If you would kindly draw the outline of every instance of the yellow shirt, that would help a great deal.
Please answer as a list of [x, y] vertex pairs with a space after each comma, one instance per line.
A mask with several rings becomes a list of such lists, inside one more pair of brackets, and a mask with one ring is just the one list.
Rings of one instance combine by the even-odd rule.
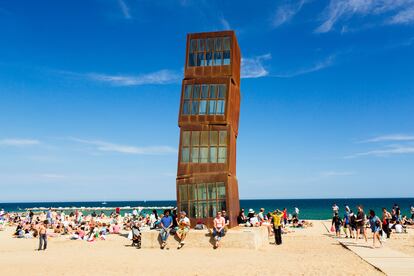
[[272, 215], [274, 227], [278, 227], [281, 226], [282, 216], [283, 218], [283, 213], [281, 214], [274, 214]]

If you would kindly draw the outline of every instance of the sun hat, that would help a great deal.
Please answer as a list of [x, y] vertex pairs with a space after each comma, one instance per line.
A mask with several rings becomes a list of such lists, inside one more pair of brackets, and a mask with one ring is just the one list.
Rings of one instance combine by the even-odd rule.
[[255, 211], [253, 209], [249, 209], [249, 213], [254, 213]]

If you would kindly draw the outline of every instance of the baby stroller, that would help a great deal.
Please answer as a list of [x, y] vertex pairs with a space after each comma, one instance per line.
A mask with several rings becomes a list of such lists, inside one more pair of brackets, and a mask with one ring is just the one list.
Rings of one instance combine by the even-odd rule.
[[140, 230], [138, 226], [134, 225], [132, 228], [132, 242], [131, 246], [136, 246], [139, 250], [141, 247], [141, 234]]

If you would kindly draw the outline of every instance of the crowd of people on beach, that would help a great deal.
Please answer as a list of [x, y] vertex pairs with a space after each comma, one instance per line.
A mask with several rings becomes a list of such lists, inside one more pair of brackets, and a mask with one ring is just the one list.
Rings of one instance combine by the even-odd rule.
[[[104, 212], [97, 213], [93, 211], [89, 213], [84, 213], [80, 210], [74, 210], [67, 214], [62, 210], [50, 208], [46, 211], [34, 213], [31, 209], [24, 213], [7, 213], [2, 210], [0, 212], [0, 231], [7, 225], [16, 227], [13, 234], [14, 238], [39, 238], [39, 245], [38, 250], [46, 250], [48, 238], [64, 236], [71, 240], [80, 240], [90, 242], [101, 240], [106, 240], [108, 235], [128, 232], [128, 238], [132, 241], [132, 245], [141, 247], [141, 231], [158, 230], [161, 240], [161, 249], [165, 248], [170, 235], [176, 235], [178, 242], [178, 249], [182, 248], [191, 226], [190, 220], [187, 216], [186, 212], [182, 211], [177, 214], [177, 210], [164, 210], [164, 214], [158, 214], [157, 209], [148, 214], [140, 213], [136, 208], [132, 212], [121, 215], [120, 208], [116, 208], [114, 212], [108, 215]], [[240, 211], [237, 222], [240, 227], [267, 227], [269, 237], [274, 236], [276, 245], [282, 244], [281, 234], [289, 231], [285, 228], [289, 225], [296, 228], [312, 226], [309, 222], [299, 219], [299, 209], [295, 208], [294, 214], [288, 214], [287, 209], [265, 213], [264, 207], [257, 213], [251, 208], [246, 215], [244, 209]], [[209, 230], [214, 241], [214, 248], [219, 248], [221, 239], [226, 235], [230, 223], [230, 219], [225, 209], [217, 212], [213, 222], [213, 227]], [[197, 230], [208, 229], [200, 222], [193, 228]]]
[[[132, 242], [133, 246], [141, 247], [142, 231], [158, 230], [160, 238], [160, 248], [164, 249], [167, 245], [168, 239], [173, 234], [178, 242], [178, 250], [183, 247], [191, 226], [190, 220], [184, 211], [177, 213], [176, 209], [166, 210], [160, 215], [155, 209], [149, 214], [134, 209], [131, 213], [121, 214], [120, 208], [116, 208], [113, 212], [108, 215], [102, 211], [98, 213], [94, 211], [88, 213], [75, 209], [68, 214], [61, 210], [50, 208], [46, 211], [35, 213], [31, 209], [24, 213], [10, 213], [0, 210], [0, 231], [6, 226], [16, 227], [13, 236], [17, 238], [39, 238], [39, 245], [38, 250], [46, 250], [48, 238], [64, 236], [71, 240], [79, 240], [91, 242], [106, 240], [108, 235], [128, 233], [128, 237]], [[336, 233], [336, 237], [355, 238], [357, 242], [361, 236], [367, 241], [367, 229], [371, 229], [374, 248], [377, 241], [381, 244], [386, 238], [390, 238], [391, 233], [404, 233], [408, 227], [414, 227], [414, 206], [410, 208], [411, 215], [410, 219], [402, 214], [399, 206], [395, 203], [390, 212], [384, 207], [380, 217], [371, 209], [366, 216], [362, 205], [357, 206], [356, 214], [348, 206], [344, 207], [344, 215], [340, 217], [340, 208], [335, 203], [332, 207], [333, 214], [331, 231]], [[267, 229], [269, 238], [274, 237], [276, 245], [280, 245], [282, 241], [282, 235], [290, 232], [289, 228], [304, 228], [313, 226], [311, 222], [299, 218], [300, 209], [295, 207], [293, 213], [289, 214], [286, 208], [266, 213], [263, 207], [257, 214], [253, 209], [249, 209], [246, 215], [244, 208], [240, 210], [237, 220], [238, 227], [263, 227]], [[193, 229], [198, 230], [208, 229], [213, 239], [214, 248], [220, 247], [220, 242], [225, 236], [230, 224], [230, 219], [225, 209], [217, 212], [210, 230], [200, 220]]]
[[408, 228], [414, 228], [414, 206], [410, 207], [411, 216], [409, 219], [406, 215], [402, 215], [399, 205], [395, 203], [390, 212], [384, 207], [381, 215], [377, 215], [374, 210], [370, 209], [367, 216], [362, 205], [357, 205], [357, 212], [355, 213], [346, 204], [343, 217], [340, 216], [339, 211], [339, 207], [335, 202], [332, 207], [333, 214], [332, 221], [331, 232], [334, 232], [339, 239], [342, 235], [342, 231], [345, 235], [345, 238], [355, 238], [356, 242], [362, 237], [363, 237], [367, 243], [367, 229], [370, 229], [372, 233], [373, 245], [375, 249], [377, 241], [381, 247], [382, 246], [382, 242], [390, 238], [391, 233], [406, 233]]

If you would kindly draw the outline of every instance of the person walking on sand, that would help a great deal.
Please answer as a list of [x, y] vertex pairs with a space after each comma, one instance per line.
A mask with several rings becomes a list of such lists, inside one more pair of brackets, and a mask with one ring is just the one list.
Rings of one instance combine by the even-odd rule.
[[380, 239], [381, 224], [381, 220], [376, 216], [374, 211], [372, 210], [369, 211], [370, 216], [369, 219], [370, 227], [372, 231], [373, 235], [373, 248], [377, 247], [374, 245], [377, 239], [382, 247], [381, 237]]
[[164, 249], [167, 243], [167, 240], [169, 236], [169, 232], [171, 227], [172, 227], [173, 223], [172, 217], [170, 216], [170, 212], [169, 210], [165, 210], [164, 212], [164, 216], [161, 218], [161, 222], [160, 223], [161, 227], [160, 234], [162, 241], [161, 249]]
[[364, 210], [363, 212], [363, 208], [360, 204], [360, 206], [358, 206], [358, 210], [356, 222], [357, 224], [356, 238], [356, 242], [358, 242], [359, 236], [361, 234], [363, 234], [364, 237], [366, 242], [367, 242], [367, 237], [365, 227], [365, 219], [366, 221]]
[[387, 236], [387, 238], [390, 238], [391, 230], [389, 226], [390, 221], [392, 217], [390, 213], [388, 212], [386, 208], [383, 208], [382, 211], [383, 211], [382, 220], [382, 229], [385, 233]]
[[334, 216], [336, 212], [338, 215], [339, 211], [339, 208], [335, 202], [332, 207], [333, 215]]
[[220, 241], [221, 239], [224, 235], [224, 229], [226, 225], [226, 222], [224, 217], [222, 217], [222, 212], [218, 211], [216, 216], [214, 219], [213, 224], [214, 222], [213, 232], [213, 236], [215, 240], [214, 250], [215, 249], [217, 249], [220, 245]]
[[39, 232], [39, 244], [38, 251], [42, 250], [46, 250], [47, 246], [47, 230], [48, 220], [45, 220], [41, 225], [40, 223]]
[[334, 227], [336, 235], [336, 237], [340, 238], [340, 233], [342, 221], [338, 214], [339, 213], [334, 213], [334, 215], [332, 219], [332, 227]]
[[272, 215], [273, 225], [274, 234], [275, 238], [275, 244], [278, 245], [282, 244], [281, 227], [283, 215], [284, 214], [277, 209]]
[[185, 211], [181, 211], [180, 214], [180, 218], [178, 222], [178, 226], [179, 228], [176, 233], [180, 241], [179, 245], [177, 249], [181, 249], [184, 245], [185, 243], [184, 241], [188, 232], [189, 232], [190, 226], [190, 221], [187, 216], [186, 218], [186, 213]]

